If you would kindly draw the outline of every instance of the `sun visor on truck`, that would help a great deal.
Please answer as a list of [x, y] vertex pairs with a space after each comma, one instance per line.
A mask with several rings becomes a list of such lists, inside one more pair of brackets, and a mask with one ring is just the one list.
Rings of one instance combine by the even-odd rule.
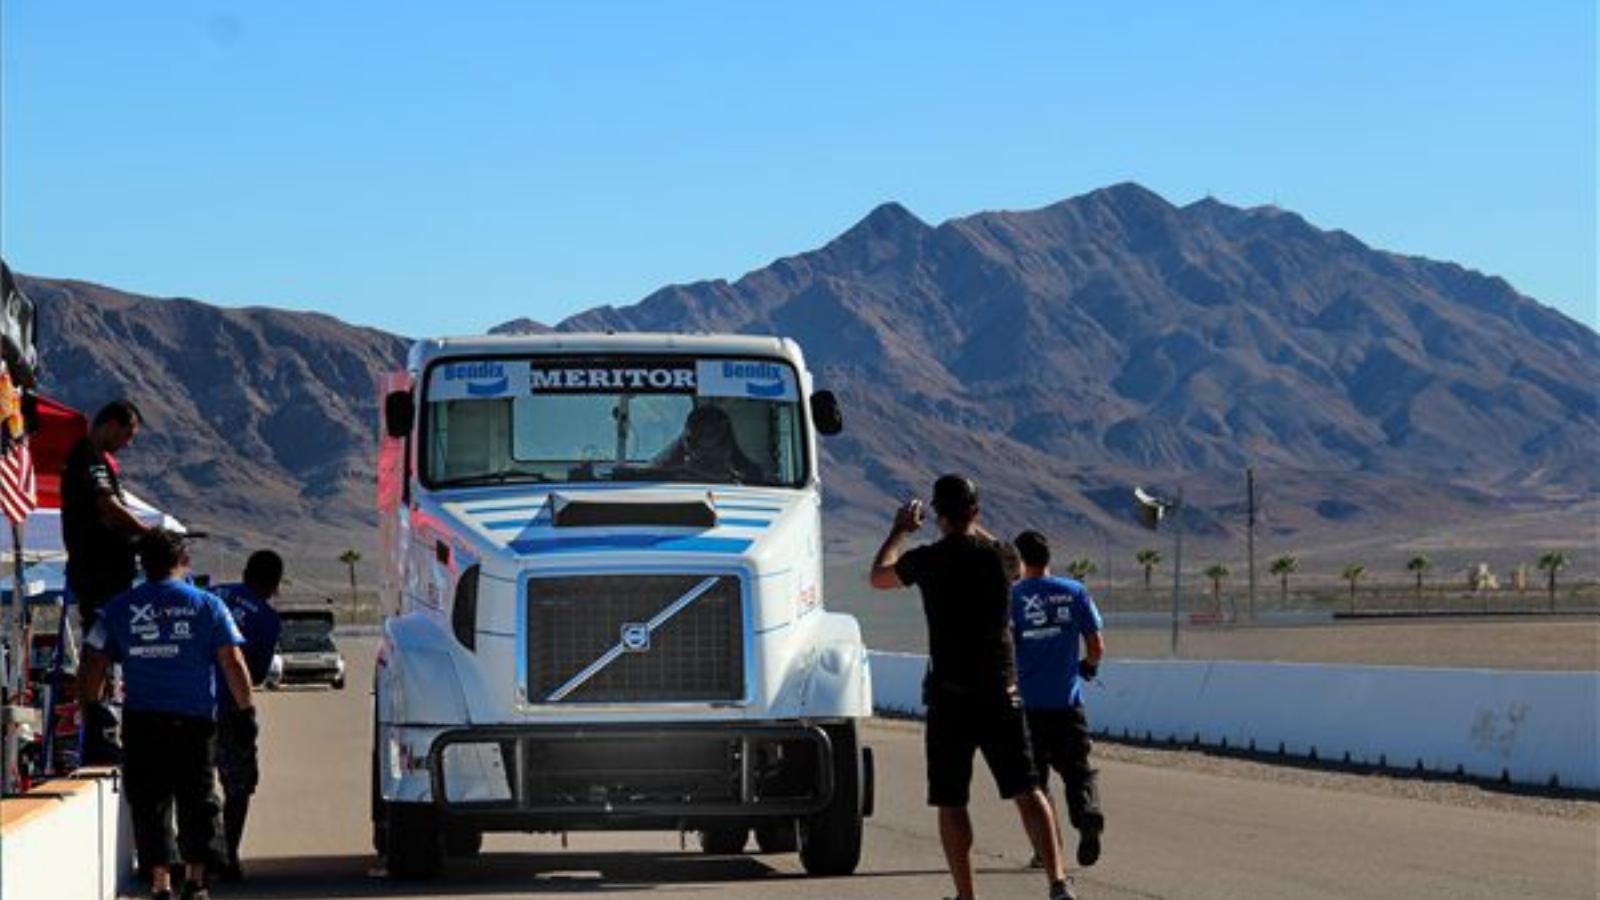
[[625, 497], [617, 496], [572, 495], [552, 494], [550, 500], [553, 527], [646, 526], [668, 526], [710, 528], [716, 525], [716, 511], [709, 496], [688, 498], [681, 494], [655, 494], [640, 492]]

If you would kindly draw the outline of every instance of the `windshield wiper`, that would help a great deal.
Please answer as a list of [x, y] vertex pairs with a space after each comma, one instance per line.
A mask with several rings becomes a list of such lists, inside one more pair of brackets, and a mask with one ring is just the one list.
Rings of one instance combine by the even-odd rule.
[[525, 481], [535, 483], [547, 483], [551, 481], [549, 477], [541, 473], [514, 471], [502, 471], [477, 474], [450, 479], [440, 484], [441, 488], [490, 484], [503, 484], [515, 481]]

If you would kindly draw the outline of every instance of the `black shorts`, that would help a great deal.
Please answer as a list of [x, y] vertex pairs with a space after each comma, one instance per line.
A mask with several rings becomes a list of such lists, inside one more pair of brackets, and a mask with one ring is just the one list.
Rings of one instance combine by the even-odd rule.
[[925, 741], [929, 805], [937, 807], [964, 807], [969, 802], [974, 751], [981, 751], [1003, 799], [1011, 799], [1035, 789], [1037, 785], [1026, 720], [1020, 702], [1001, 699], [992, 703], [933, 703], [928, 708]]

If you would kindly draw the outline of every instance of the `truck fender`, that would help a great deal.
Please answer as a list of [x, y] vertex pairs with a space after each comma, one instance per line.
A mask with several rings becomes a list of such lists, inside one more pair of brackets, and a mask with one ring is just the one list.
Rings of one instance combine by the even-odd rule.
[[793, 707], [797, 716], [804, 718], [857, 718], [871, 715], [871, 679], [868, 658], [856, 619], [847, 615], [825, 614], [817, 624], [811, 640], [811, 650], [797, 658], [780, 692], [777, 707]]
[[384, 625], [384, 646], [380, 657], [377, 676], [377, 712], [380, 723], [406, 725], [463, 725], [469, 723], [467, 703], [452, 657], [453, 637], [443, 631], [430, 619], [418, 613], [390, 618]]

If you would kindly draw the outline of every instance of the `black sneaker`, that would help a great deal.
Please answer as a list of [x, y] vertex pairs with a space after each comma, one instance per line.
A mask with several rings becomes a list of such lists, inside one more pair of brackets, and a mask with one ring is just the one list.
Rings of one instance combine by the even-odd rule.
[[1085, 867], [1093, 866], [1099, 858], [1101, 853], [1101, 828], [1084, 828], [1080, 833], [1076, 856], [1078, 864]]
[[208, 889], [204, 884], [193, 881], [187, 881], [184, 886], [181, 893], [181, 900], [210, 900], [210, 895]]
[[1077, 896], [1072, 888], [1072, 880], [1069, 878], [1062, 881], [1052, 883], [1049, 890], [1049, 900], [1077, 900]]

